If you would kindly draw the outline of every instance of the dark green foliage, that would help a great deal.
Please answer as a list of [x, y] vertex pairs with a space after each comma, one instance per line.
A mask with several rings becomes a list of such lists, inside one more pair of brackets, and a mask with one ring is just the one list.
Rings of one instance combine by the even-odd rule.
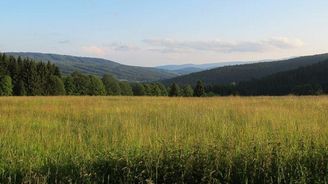
[[103, 76], [102, 81], [105, 87], [106, 93], [106, 95], [114, 96], [121, 95], [121, 91], [119, 83], [120, 82], [111, 75], [107, 74]]
[[90, 82], [90, 78], [88, 76], [84, 75], [79, 72], [76, 72], [72, 73], [72, 75], [73, 83], [75, 87], [74, 95], [89, 95], [89, 88], [91, 83]]
[[200, 72], [169, 79], [163, 81], [164, 84], [169, 85], [174, 82], [180, 85], [188, 85], [186, 84], [195, 85], [196, 80], [202, 80], [205, 85], [217, 85], [230, 84], [235, 82], [238, 83], [242, 81], [248, 81], [254, 79], [258, 79], [277, 73], [296, 69], [300, 67], [312, 65], [328, 59], [328, 54], [322, 54], [320, 55], [308, 56], [285, 60], [270, 62], [265, 62], [249, 64], [230, 66], [222, 67]]
[[181, 96], [180, 95], [180, 89], [179, 85], [178, 85], [175, 83], [173, 83], [170, 88], [169, 95], [171, 97]]
[[90, 86], [88, 87], [89, 89], [88, 91], [89, 95], [94, 96], [96, 96], [105, 95], [106, 93], [105, 87], [102, 81], [102, 80], [95, 76], [89, 76]]
[[20, 80], [14, 89], [15, 89], [15, 90], [14, 94], [18, 96], [26, 96], [27, 94], [27, 93], [24, 82], [22, 81], [24, 80]]
[[55, 96], [60, 96], [65, 95], [65, 87], [63, 81], [57, 76], [53, 75], [51, 76], [50, 76], [48, 85], [52, 87], [50, 89], [49, 87], [48, 95]]
[[57, 67], [50, 63], [45, 64], [41, 62], [36, 62], [27, 58], [23, 59], [19, 57], [17, 59], [11, 56], [8, 56], [4, 54], [0, 54], [0, 74], [10, 76], [12, 80], [12, 95], [26, 95], [30, 96], [47, 95], [51, 95], [49, 91], [53, 88], [50, 83], [52, 76], [56, 76], [60, 78], [60, 73]]
[[[35, 60], [42, 61], [49, 61], [59, 67], [60, 71], [67, 76], [76, 71], [80, 71], [82, 73], [86, 75], [94, 75], [100, 77], [108, 73], [112, 74], [112, 75], [118, 79], [138, 82], [139, 81], [145, 82], [150, 81], [156, 81], [171, 78], [178, 75], [159, 69], [147, 67], [143, 67], [131, 66], [123, 65], [109, 60], [94, 58], [80, 57], [61, 55], [53, 54], [31, 53], [7, 53], [16, 57], [20, 56], [24, 58], [31, 58]], [[55, 73], [59, 70], [55, 69]]]
[[0, 76], [0, 96], [11, 96], [13, 92], [13, 89], [12, 80], [10, 76], [6, 75], [7, 76]]
[[148, 96], [152, 96], [152, 89], [151, 84], [147, 83], [146, 83], [144, 84], [143, 84], [145, 91], [145, 95]]
[[133, 85], [132, 83], [132, 88], [134, 96], [145, 96], [146, 94], [144, 85], [139, 83], [134, 83]]
[[216, 95], [223, 96], [237, 95], [239, 94], [237, 90], [237, 88], [235, 84], [229, 84], [225, 85], [210, 85], [205, 87], [206, 93], [211, 93]]
[[65, 87], [66, 95], [74, 95], [76, 90], [75, 87], [73, 79], [71, 76], [66, 77], [64, 79], [64, 83]]
[[205, 87], [203, 82], [202, 81], [198, 81], [194, 90], [194, 96], [198, 97], [202, 97], [206, 95], [205, 91]]
[[194, 91], [191, 85], [186, 85], [188, 86], [184, 86], [182, 90], [183, 92], [183, 96], [186, 97], [190, 97], [194, 96]]
[[159, 96], [168, 96], [168, 92], [166, 87], [162, 84], [160, 83], [156, 83], [158, 86], [161, 92], [161, 95]]
[[306, 67], [302, 67], [298, 69], [285, 72], [278, 73], [261, 79], [247, 82], [240, 83], [238, 86], [238, 90], [241, 95], [286, 95], [290, 94], [303, 95], [316, 95], [324, 93], [327, 93], [328, 79], [328, 60]]
[[157, 83], [152, 83], [150, 84], [151, 90], [151, 96], [162, 96], [162, 92], [161, 89]]
[[121, 91], [121, 95], [124, 96], [133, 96], [133, 93], [131, 85], [127, 82], [120, 82], [119, 84]]

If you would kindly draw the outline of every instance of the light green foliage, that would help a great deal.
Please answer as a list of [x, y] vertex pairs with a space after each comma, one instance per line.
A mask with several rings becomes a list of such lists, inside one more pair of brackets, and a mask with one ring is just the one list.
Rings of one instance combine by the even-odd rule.
[[192, 85], [186, 85], [188, 86], [184, 86], [183, 89], [183, 96], [186, 97], [192, 97], [194, 95], [194, 91], [192, 87], [190, 86]]
[[102, 81], [102, 80], [95, 76], [89, 76], [90, 83], [89, 90], [89, 95], [94, 96], [98, 96], [105, 95], [106, 93], [105, 87]]
[[63, 82], [62, 79], [57, 76], [53, 76], [55, 75], [49, 77], [48, 85], [50, 86], [49, 91], [49, 95], [54, 96], [60, 96], [65, 95], [65, 87]]
[[106, 94], [112, 96], [116, 96], [121, 95], [121, 91], [119, 83], [119, 81], [111, 75], [107, 74], [103, 76], [102, 81], [104, 85], [106, 90]]
[[0, 96], [11, 96], [13, 92], [13, 89], [12, 80], [10, 76], [0, 76]]
[[0, 97], [0, 183], [195, 183], [325, 183], [328, 179], [328, 97], [267, 97], [245, 98], [236, 97], [208, 98], [125, 97]]

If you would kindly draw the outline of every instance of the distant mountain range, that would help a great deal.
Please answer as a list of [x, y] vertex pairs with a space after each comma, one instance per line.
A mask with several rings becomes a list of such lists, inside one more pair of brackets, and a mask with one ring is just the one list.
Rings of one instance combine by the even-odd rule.
[[211, 69], [226, 66], [237, 65], [242, 64], [246, 64], [250, 62], [221, 62], [223, 63], [218, 63], [200, 64], [191, 64], [173, 65], [169, 65], [157, 66], [156, 68], [169, 71], [179, 75], [183, 75], [193, 73]]
[[183, 85], [189, 84], [194, 85], [198, 80], [202, 80], [206, 85], [214, 85], [225, 84], [238, 83], [242, 81], [246, 81], [254, 79], [257, 79], [277, 73], [296, 69], [302, 67], [312, 65], [328, 59], [328, 54], [319, 54], [321, 55], [316, 55], [300, 57], [289, 59], [276, 61], [266, 62], [262, 62], [250, 64], [243, 64], [231, 66], [226, 66], [203, 71], [168, 79], [162, 81], [163, 83], [168, 85], [174, 82], [178, 84]]
[[171, 78], [177, 76], [177, 74], [162, 69], [147, 67], [143, 67], [124, 65], [119, 63], [104, 59], [84, 57], [69, 56], [65, 55], [51, 54], [36, 53], [10, 52], [9, 55], [25, 57], [45, 62], [49, 61], [57, 65], [63, 74], [67, 75], [75, 71], [79, 71], [86, 74], [101, 76], [108, 73], [114, 75], [118, 79], [122, 80], [135, 81], [140, 81], [144, 82], [149, 81], [156, 81]]

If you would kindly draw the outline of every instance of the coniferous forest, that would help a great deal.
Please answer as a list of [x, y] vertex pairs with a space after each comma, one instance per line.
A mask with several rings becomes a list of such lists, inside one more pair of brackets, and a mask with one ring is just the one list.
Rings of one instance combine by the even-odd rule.
[[287, 95], [291, 94], [298, 95], [319, 95], [328, 93], [328, 60], [304, 67], [293, 70], [278, 73], [259, 79], [236, 83], [220, 85], [206, 85], [201, 81], [196, 81], [195, 85], [190, 84], [186, 84], [182, 86], [176, 83], [166, 86], [159, 82], [149, 83], [130, 83], [126, 81], [120, 81], [108, 73], [102, 77], [90, 75], [86, 75], [80, 72], [74, 72], [67, 76], [62, 75], [58, 67], [49, 62], [45, 63], [26, 58], [9, 56], [5, 54], [0, 54], [0, 96], [60, 96], [64, 95], [85, 96], [169, 96], [197, 97], [212, 96], [225, 96], [236, 95], [247, 96], [270, 95]]

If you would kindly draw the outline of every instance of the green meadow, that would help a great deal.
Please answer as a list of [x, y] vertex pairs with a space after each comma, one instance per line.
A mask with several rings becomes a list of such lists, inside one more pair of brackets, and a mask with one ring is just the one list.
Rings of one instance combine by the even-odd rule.
[[194, 98], [142, 97], [0, 97], [0, 183], [328, 183], [328, 97], [289, 97], [228, 97]]

